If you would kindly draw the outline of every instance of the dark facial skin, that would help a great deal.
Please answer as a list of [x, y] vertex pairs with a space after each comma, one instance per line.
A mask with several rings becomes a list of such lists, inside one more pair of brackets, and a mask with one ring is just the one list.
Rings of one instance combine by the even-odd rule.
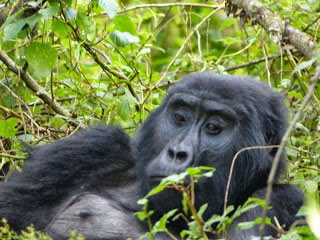
[[225, 105], [214, 101], [204, 100], [192, 95], [177, 93], [169, 99], [166, 109], [162, 113], [160, 117], [164, 121], [161, 121], [159, 129], [161, 129], [162, 141], [168, 143], [156, 158], [150, 161], [146, 169], [146, 173], [151, 186], [153, 187], [158, 184], [161, 179], [175, 173], [179, 173], [185, 171], [188, 167], [205, 165], [211, 165], [214, 163], [205, 163], [206, 159], [202, 157], [212, 155], [212, 162], [215, 156], [210, 153], [217, 151], [222, 148], [226, 148], [232, 140], [233, 136], [237, 131], [238, 123], [236, 114], [232, 109]]

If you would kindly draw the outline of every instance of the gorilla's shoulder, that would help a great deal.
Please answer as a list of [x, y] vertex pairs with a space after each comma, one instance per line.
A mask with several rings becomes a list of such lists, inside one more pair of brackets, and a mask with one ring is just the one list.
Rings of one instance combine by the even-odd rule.
[[106, 168], [110, 169], [109, 165], [114, 164], [116, 168], [125, 166], [133, 166], [132, 151], [132, 146], [130, 137], [121, 129], [117, 127], [100, 124], [96, 126], [81, 130], [72, 136], [61, 139], [52, 143], [33, 148], [29, 152], [29, 156], [25, 168], [38, 169], [38, 171], [46, 171], [53, 168], [59, 169], [60, 171], [74, 169], [74, 171], [78, 171], [82, 169], [87, 172], [94, 170], [92, 169]]

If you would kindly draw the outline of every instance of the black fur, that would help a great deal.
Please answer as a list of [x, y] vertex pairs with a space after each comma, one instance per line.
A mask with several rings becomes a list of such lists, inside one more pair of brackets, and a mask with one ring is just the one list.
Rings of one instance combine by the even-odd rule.
[[[107, 239], [121, 239], [125, 227], [131, 214], [137, 210], [135, 203], [137, 199], [147, 193], [160, 178], [183, 171], [189, 166], [211, 166], [217, 168], [212, 178], [201, 179], [195, 188], [196, 204], [197, 209], [205, 203], [209, 204], [205, 217], [223, 213], [223, 203], [231, 162], [235, 154], [244, 147], [252, 146], [279, 145], [287, 126], [286, 115], [287, 109], [283, 102], [283, 98], [264, 84], [247, 77], [220, 75], [207, 72], [189, 75], [169, 90], [161, 105], [156, 109], [142, 125], [133, 144], [128, 136], [119, 128], [99, 126], [79, 133], [72, 137], [34, 149], [22, 172], [11, 177], [8, 182], [0, 184], [0, 217], [6, 217], [13, 229], [20, 230], [33, 223], [38, 230], [45, 230], [62, 239], [65, 233], [55, 233], [55, 224], [69, 218], [70, 214], [77, 217], [74, 223], [82, 233], [90, 239], [102, 238]], [[229, 193], [228, 204], [236, 207], [243, 204], [250, 196], [264, 197], [266, 183], [277, 148], [249, 150], [241, 153], [236, 160]], [[103, 197], [106, 201], [101, 208], [107, 208], [106, 217], [117, 211], [125, 214], [116, 221], [119, 228], [105, 226], [106, 232], [96, 232], [93, 225], [92, 230], [80, 229], [84, 221], [89, 221], [86, 215], [66, 211], [76, 205], [72, 197], [88, 193]], [[303, 203], [303, 193], [291, 186], [276, 183], [274, 188], [269, 217], [277, 216], [280, 223], [289, 227], [295, 219], [295, 214]], [[180, 203], [181, 198], [180, 194], [171, 189], [163, 192], [151, 198], [150, 205], [155, 211], [152, 221], [157, 221], [163, 213], [175, 208], [181, 209]], [[249, 239], [251, 235], [257, 235], [257, 228], [237, 233], [234, 225], [230, 232], [230, 239]], [[253, 220], [261, 215], [260, 209], [255, 209], [237, 219], [236, 222]], [[168, 226], [177, 235], [186, 227], [184, 222], [178, 220]], [[285, 159], [282, 155], [275, 182], [281, 179], [281, 174], [285, 172]], [[136, 230], [132, 235], [137, 236], [147, 230], [139, 223], [135, 221]], [[91, 213], [95, 220], [105, 221], [99, 217], [99, 213]], [[214, 127], [215, 131], [208, 131], [208, 124]], [[274, 234], [270, 227], [265, 234]], [[136, 170], [136, 177], [132, 174], [132, 170]], [[77, 202], [82, 206], [84, 200]]]
[[1, 183], [0, 188], [0, 217], [6, 218], [9, 222], [11, 227], [16, 230], [20, 230], [24, 229], [32, 223], [38, 229], [42, 230], [47, 226], [59, 208], [59, 205], [66, 199], [81, 192], [91, 192], [103, 196], [106, 194], [100, 190], [110, 184], [114, 185], [121, 184], [121, 182], [116, 182], [108, 183], [108, 177], [134, 167], [131, 150], [131, 144], [129, 136], [122, 129], [111, 127], [106, 127], [101, 125], [93, 128], [87, 131], [81, 131], [74, 136], [60, 140], [48, 145], [41, 146], [31, 151], [30, 156], [21, 173], [16, 174], [10, 178], [8, 182]]

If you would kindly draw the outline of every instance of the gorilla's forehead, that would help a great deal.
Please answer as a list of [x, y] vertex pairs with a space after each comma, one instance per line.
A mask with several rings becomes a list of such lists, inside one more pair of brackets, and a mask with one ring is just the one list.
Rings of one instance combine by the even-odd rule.
[[234, 75], [221, 75], [209, 72], [204, 72], [200, 73], [194, 73], [187, 76], [180, 80], [178, 84], [169, 90], [168, 95], [171, 95], [178, 92], [184, 92], [193, 95], [201, 97], [203, 99], [216, 100], [221, 101], [221, 99], [226, 100], [230, 99], [234, 100], [239, 98], [239, 97], [248, 99], [260, 98], [264, 98], [268, 96], [272, 91], [268, 86], [260, 82], [255, 80], [250, 77], [242, 77]]
[[218, 101], [220, 99], [209, 99], [203, 98], [200, 96], [187, 93], [174, 93], [176, 94], [172, 95], [168, 101], [168, 106], [174, 108], [178, 108], [185, 107], [194, 111], [195, 112], [201, 112], [211, 114], [215, 114], [228, 115], [235, 118], [236, 114], [234, 110], [228, 106]]

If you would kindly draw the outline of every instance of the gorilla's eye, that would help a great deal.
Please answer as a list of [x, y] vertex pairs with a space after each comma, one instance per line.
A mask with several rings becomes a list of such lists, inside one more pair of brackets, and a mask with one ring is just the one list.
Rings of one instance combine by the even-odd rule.
[[175, 114], [175, 121], [178, 122], [185, 122], [185, 118], [183, 116], [179, 114]]
[[206, 129], [209, 130], [207, 131], [213, 134], [216, 134], [220, 132], [221, 130], [221, 128], [211, 123], [210, 123], [206, 125]]

